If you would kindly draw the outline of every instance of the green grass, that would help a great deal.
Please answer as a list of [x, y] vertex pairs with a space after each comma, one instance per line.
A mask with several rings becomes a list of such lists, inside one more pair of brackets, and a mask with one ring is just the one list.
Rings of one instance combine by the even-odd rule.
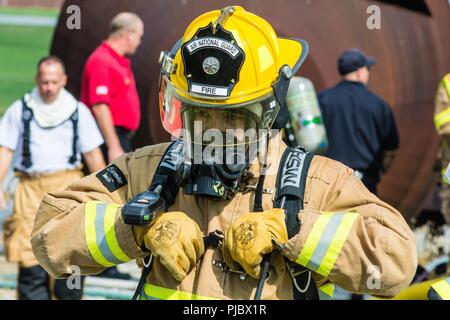
[[40, 16], [44, 16], [57, 17], [59, 13], [59, 9], [53, 8], [38, 8], [28, 7], [24, 8], [10, 7], [0, 7], [0, 14], [13, 15], [25, 15]]
[[53, 34], [53, 28], [45, 27], [11, 26], [0, 25], [0, 116], [4, 113], [5, 109], [13, 102], [18, 99], [26, 92], [34, 86], [34, 78], [37, 61], [42, 57], [48, 54]]

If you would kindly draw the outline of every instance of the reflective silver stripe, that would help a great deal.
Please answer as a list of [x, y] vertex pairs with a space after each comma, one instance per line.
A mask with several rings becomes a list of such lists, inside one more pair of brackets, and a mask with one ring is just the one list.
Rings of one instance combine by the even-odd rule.
[[319, 298], [319, 300], [332, 300], [332, 297], [331, 297], [322, 291], [320, 290], [318, 290]]
[[104, 258], [110, 262], [116, 264], [120, 264], [124, 262], [116, 258], [110, 249], [106, 238], [104, 226], [104, 221], [106, 210], [108, 205], [104, 203], [99, 203], [96, 207], [96, 211], [97, 213], [95, 221], [96, 235], [96, 241], [99, 248]]
[[346, 214], [335, 214], [331, 216], [331, 217], [319, 241], [309, 262], [307, 268], [313, 271], [317, 271], [319, 268], [326, 254], [329, 247], [332, 242], [337, 230]]

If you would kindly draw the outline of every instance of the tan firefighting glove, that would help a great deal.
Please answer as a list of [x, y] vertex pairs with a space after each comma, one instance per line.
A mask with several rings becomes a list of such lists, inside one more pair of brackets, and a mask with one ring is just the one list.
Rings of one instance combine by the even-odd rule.
[[204, 249], [203, 236], [197, 223], [189, 217], [184, 212], [168, 212], [161, 214], [148, 228], [134, 227], [134, 234], [139, 245], [143, 245], [152, 252], [153, 256], [159, 259], [160, 263], [166, 268], [177, 281], [182, 281], [187, 275], [187, 274], [204, 253]]
[[240, 264], [246, 273], [255, 278], [258, 278], [260, 273], [260, 264], [265, 254], [274, 250], [273, 240], [282, 245], [288, 241], [288, 235], [284, 219], [285, 217], [283, 209], [272, 209], [267, 211], [245, 214], [232, 223], [226, 235], [222, 248], [223, 257], [227, 265], [233, 269], [238, 269]]

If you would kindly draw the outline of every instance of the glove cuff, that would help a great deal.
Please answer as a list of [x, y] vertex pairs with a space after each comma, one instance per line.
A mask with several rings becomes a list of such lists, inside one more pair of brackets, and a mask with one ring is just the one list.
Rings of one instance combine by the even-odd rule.
[[132, 227], [134, 236], [137, 244], [142, 250], [147, 251], [148, 251], [148, 247], [147, 249], [144, 242], [145, 233], [146, 234], [149, 229], [149, 227], [146, 227], [134, 226]]
[[283, 255], [287, 257], [289, 260], [294, 261], [298, 258], [302, 249], [312, 228], [314, 223], [320, 215], [320, 212], [314, 210], [308, 209], [300, 211], [298, 216], [301, 227], [300, 232], [296, 235], [287, 241], [285, 245], [281, 249]]
[[301, 250], [300, 245], [300, 241], [298, 241], [299, 235], [297, 235], [292, 238], [288, 240], [288, 242], [283, 245], [281, 250], [282, 254], [286, 257], [291, 261], [295, 261], [299, 255]]

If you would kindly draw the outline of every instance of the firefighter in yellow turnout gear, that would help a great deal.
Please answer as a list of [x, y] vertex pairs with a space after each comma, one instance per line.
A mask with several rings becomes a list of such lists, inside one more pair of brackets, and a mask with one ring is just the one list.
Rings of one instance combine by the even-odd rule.
[[[307, 54], [307, 44], [300, 40], [278, 38], [270, 23], [238, 6], [203, 14], [190, 24], [180, 42], [163, 57], [159, 99], [164, 127], [172, 134], [181, 137], [185, 157], [191, 161], [189, 174], [164, 213], [158, 213], [146, 226], [134, 226], [124, 223], [120, 213], [126, 203], [145, 203], [146, 192], [159, 170], [171, 168], [173, 163], [162, 161], [175, 144], [164, 144], [146, 147], [120, 157], [106, 169], [74, 183], [65, 191], [46, 194], [35, 221], [32, 239], [33, 249], [42, 266], [55, 277], [70, 276], [72, 264], [79, 266], [83, 274], [96, 274], [110, 266], [153, 254], [152, 268], [140, 295], [140, 299], [253, 299], [266, 255], [270, 253], [268, 276], [262, 289], [262, 299], [293, 299], [299, 296], [288, 265], [292, 264], [312, 272], [311, 285], [321, 287], [323, 292], [332, 294], [332, 283], [352, 292], [391, 297], [409, 285], [417, 266], [416, 250], [412, 232], [400, 213], [368, 191], [350, 169], [335, 161], [319, 156], [313, 157], [303, 177], [286, 169], [305, 167], [308, 155], [299, 149], [290, 150], [283, 144], [281, 134], [271, 130], [268, 138], [250, 133], [270, 129], [282, 129], [289, 117], [285, 100], [290, 77], [296, 73]], [[299, 226], [294, 234], [285, 220], [285, 211], [275, 204], [279, 194], [305, 180], [300, 211], [293, 216]], [[224, 235], [218, 246], [208, 246], [202, 238], [218, 229]], [[240, 158], [242, 162], [215, 161], [223, 149], [231, 149], [232, 158]], [[379, 286], [372, 286], [373, 270], [379, 270]], [[229, 128], [235, 129], [233, 139], [222, 139]], [[162, 194], [174, 186], [169, 182]], [[208, 157], [208, 146], [215, 149]], [[245, 145], [244, 152], [236, 149]], [[257, 144], [256, 152], [250, 151]]]

